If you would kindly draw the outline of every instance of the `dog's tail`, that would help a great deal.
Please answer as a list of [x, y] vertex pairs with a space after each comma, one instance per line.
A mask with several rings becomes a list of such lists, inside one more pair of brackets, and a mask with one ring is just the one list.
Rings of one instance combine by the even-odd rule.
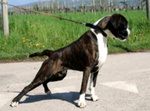
[[50, 50], [45, 50], [41, 52], [37, 52], [29, 55], [29, 57], [44, 56], [46, 56], [50, 57], [52, 51]]

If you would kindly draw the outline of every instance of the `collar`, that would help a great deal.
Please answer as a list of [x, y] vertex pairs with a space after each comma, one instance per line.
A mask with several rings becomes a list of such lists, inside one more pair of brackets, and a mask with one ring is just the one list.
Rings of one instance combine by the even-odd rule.
[[100, 32], [100, 34], [101, 32], [103, 36], [106, 37], [107, 37], [107, 34], [99, 27], [90, 23], [86, 23], [85, 26], [92, 28]]

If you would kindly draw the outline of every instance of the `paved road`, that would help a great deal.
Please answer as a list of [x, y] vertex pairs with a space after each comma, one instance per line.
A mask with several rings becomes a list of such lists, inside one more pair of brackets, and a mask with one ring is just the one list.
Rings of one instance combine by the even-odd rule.
[[11, 108], [10, 105], [11, 101], [25, 86], [29, 84], [34, 77], [39, 68], [40, 68], [41, 62], [30, 62], [8, 63], [1, 63], [0, 66], [0, 111], [150, 111], [150, 52], [141, 52], [137, 53], [129, 53], [125, 54], [109, 55], [107, 60], [100, 72], [98, 79], [96, 92], [99, 97], [99, 101], [93, 103], [89, 98], [89, 91], [87, 91], [86, 99], [87, 107], [83, 109], [78, 108], [77, 105], [82, 75], [82, 73], [80, 72], [69, 70], [67, 77], [63, 81], [57, 82], [49, 83], [49, 86], [52, 92], [52, 95], [45, 95], [42, 86], [41, 86], [34, 90], [30, 92], [22, 98], [19, 106], [15, 108]]

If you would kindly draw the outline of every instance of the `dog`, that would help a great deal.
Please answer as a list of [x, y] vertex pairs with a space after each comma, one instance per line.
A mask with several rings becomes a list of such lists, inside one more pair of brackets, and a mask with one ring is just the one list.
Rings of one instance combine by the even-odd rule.
[[[85, 96], [88, 80], [90, 76], [90, 83], [91, 99], [96, 102], [99, 98], [95, 93], [95, 89], [98, 73], [100, 69], [104, 63], [106, 59], [108, 51], [107, 42], [107, 36], [110, 36], [118, 39], [122, 41], [125, 41], [128, 36], [129, 36], [130, 32], [127, 19], [122, 15], [120, 14], [114, 14], [112, 15], [106, 16], [94, 23], [94, 26], [98, 27], [96, 28], [92, 28], [83, 34], [78, 40], [67, 46], [57, 50], [53, 51], [49, 50], [45, 50], [41, 52], [37, 52], [30, 55], [30, 57], [40, 56], [44, 56], [44, 55], [48, 56], [48, 59], [44, 61], [41, 67], [33, 81], [21, 91], [21, 93], [13, 99], [11, 105], [12, 107], [16, 107], [18, 104], [21, 98], [30, 91], [39, 86], [39, 85], [43, 85], [46, 94], [47, 93], [51, 93], [47, 85], [48, 82], [53, 81], [58, 81], [63, 79], [67, 74], [67, 70], [70, 69], [74, 70], [83, 71], [83, 75], [82, 82], [79, 99], [78, 105], [81, 109], [82, 108], [86, 107]], [[101, 29], [101, 31], [97, 30], [97, 29]]]

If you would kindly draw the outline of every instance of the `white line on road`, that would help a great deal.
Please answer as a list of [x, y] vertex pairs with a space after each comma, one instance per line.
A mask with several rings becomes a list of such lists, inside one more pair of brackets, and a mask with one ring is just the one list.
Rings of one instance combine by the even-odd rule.
[[138, 91], [137, 87], [135, 83], [130, 83], [126, 81], [114, 81], [116, 82], [111, 82], [101, 83], [99, 84], [113, 88], [122, 90], [131, 92], [136, 93], [138, 93]]

